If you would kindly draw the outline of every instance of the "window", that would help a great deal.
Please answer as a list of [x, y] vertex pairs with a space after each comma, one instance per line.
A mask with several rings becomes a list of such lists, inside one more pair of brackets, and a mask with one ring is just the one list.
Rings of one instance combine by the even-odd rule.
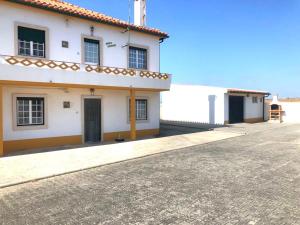
[[45, 58], [45, 32], [44, 30], [40, 30], [19, 26], [18, 27], [18, 54], [24, 56], [36, 57]]
[[129, 47], [129, 68], [138, 69], [147, 69], [147, 50], [145, 49], [133, 47]]
[[[148, 106], [148, 100], [146, 99], [136, 99], [136, 120], [139, 121], [147, 120], [148, 118], [148, 109], [147, 104]], [[131, 102], [129, 98], [129, 119], [131, 114], [130, 111], [131, 108], [130, 107]]]
[[100, 48], [99, 41], [97, 40], [95, 40], [84, 38], [84, 57], [85, 63], [96, 64], [100, 64]]
[[258, 103], [258, 98], [256, 97], [252, 97], [252, 103]]
[[16, 100], [17, 126], [25, 126], [40, 125], [44, 125], [44, 98], [38, 97], [17, 97]]

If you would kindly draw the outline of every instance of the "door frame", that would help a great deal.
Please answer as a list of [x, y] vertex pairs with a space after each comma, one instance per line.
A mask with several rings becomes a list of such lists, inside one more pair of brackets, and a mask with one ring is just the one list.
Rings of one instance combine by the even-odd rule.
[[246, 107], [246, 100], [247, 96], [243, 95], [231, 94], [229, 95], [228, 96], [228, 123], [231, 124], [232, 124], [230, 120], [230, 98], [231, 96], [238, 97], [242, 97], [243, 99], [243, 122], [240, 123], [245, 123]]
[[100, 134], [101, 138], [100, 143], [103, 142], [103, 120], [104, 122], [103, 115], [103, 96], [99, 95], [92, 96], [90, 95], [83, 95], [81, 98], [81, 124], [82, 142], [84, 145], [85, 141], [85, 132], [84, 113], [84, 100], [87, 99], [100, 99], [101, 102], [100, 103], [101, 111], [100, 109], [101, 116], [100, 114], [101, 127], [100, 125], [101, 132], [100, 130], [101, 136]]

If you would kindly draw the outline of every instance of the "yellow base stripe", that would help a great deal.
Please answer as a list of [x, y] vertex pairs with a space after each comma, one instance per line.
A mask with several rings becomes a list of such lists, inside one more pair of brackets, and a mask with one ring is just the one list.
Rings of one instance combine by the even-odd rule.
[[20, 140], [4, 141], [4, 154], [8, 154], [14, 152], [23, 150], [34, 149], [51, 147], [55, 147], [67, 145], [73, 145], [82, 144], [82, 138], [81, 134], [76, 136], [72, 136], [56, 137], [43, 138], [31, 139]]
[[261, 117], [257, 118], [253, 118], [245, 119], [244, 122], [247, 123], [257, 123], [262, 122], [265, 120]]
[[3, 88], [4, 87], [0, 86], [0, 157], [4, 155], [3, 142]]
[[[25, 150], [38, 149], [52, 147], [57, 147], [67, 145], [78, 145], [82, 144], [82, 137], [81, 135], [77, 135], [75, 136], [52, 137], [46, 138], [40, 138], [32, 139], [18, 140], [4, 141], [3, 143], [4, 155], [15, 152]], [[113, 141], [118, 137], [126, 139], [130, 139], [130, 131], [119, 131], [121, 132], [104, 133], [103, 136], [104, 141]], [[158, 135], [159, 133], [159, 129], [149, 129], [145, 130], [138, 130], [137, 133], [137, 137], [141, 137]]]
[[[103, 136], [104, 141], [112, 141], [118, 138], [130, 139], [130, 131], [118, 131], [120, 132], [104, 133]], [[137, 130], [136, 133], [137, 137], [141, 137], [150, 136], [158, 135], [159, 133], [159, 129], [148, 129], [146, 130]]]

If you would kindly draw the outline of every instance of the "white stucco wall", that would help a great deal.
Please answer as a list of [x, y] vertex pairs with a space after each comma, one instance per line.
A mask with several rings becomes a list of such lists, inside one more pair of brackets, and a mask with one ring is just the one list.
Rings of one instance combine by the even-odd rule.
[[[0, 32], [1, 36], [0, 47], [0, 55], [7, 55], [12, 56], [16, 55], [15, 23], [18, 23], [47, 28], [49, 39], [48, 43], [49, 49], [48, 54], [50, 60], [67, 62], [82, 63], [82, 35], [91, 36], [90, 26], [95, 26], [93, 38], [100, 38], [102, 43], [100, 51], [102, 52], [101, 56], [102, 66], [124, 68], [128, 68], [128, 47], [124, 47], [129, 43], [135, 46], [140, 46], [148, 49], [148, 70], [154, 72], [159, 72], [160, 53], [159, 52], [159, 37], [134, 31], [130, 31], [130, 41], [128, 38], [128, 32], [122, 33], [124, 29], [64, 15], [17, 4], [0, 1]], [[20, 64], [12, 65], [8, 64], [3, 56], [0, 56], [0, 80], [11, 80], [29, 82], [40, 82], [47, 83], [93, 85], [119, 87], [131, 87], [136, 88], [165, 90], [169, 89], [171, 81], [171, 76], [168, 80], [140, 77], [139, 71], [133, 76], [118, 74], [119, 75], [91, 72], [86, 72], [85, 65], [81, 65], [81, 69], [77, 71], [58, 69], [51, 69], [47, 67], [39, 68], [33, 65], [29, 66], [24, 66]], [[62, 41], [69, 41], [69, 48], [62, 48]], [[109, 42], [116, 45], [115, 47], [109, 47], [105, 44]]]
[[161, 95], [161, 119], [164, 120], [176, 121], [189, 122], [193, 122], [207, 124], [224, 124], [225, 110], [225, 101], [224, 96], [227, 90], [223, 88], [203, 86], [185, 85], [171, 85], [170, 91], [164, 92]]
[[[43, 89], [39, 88], [28, 88], [4, 87], [3, 92], [3, 101], [4, 109], [3, 113], [4, 119], [4, 140], [14, 140], [62, 136], [83, 135], [82, 129], [83, 125], [82, 118], [82, 97], [91, 95], [88, 89], [67, 89], [69, 93], [66, 93], [64, 89], [54, 88]], [[48, 126], [46, 129], [16, 130], [13, 127], [13, 94], [46, 94], [47, 98], [47, 112]], [[120, 91], [96, 90], [94, 95], [101, 96], [102, 102], [102, 132], [107, 133], [121, 131], [126, 131], [130, 130], [130, 125], [128, 119], [128, 103], [129, 91]], [[150, 129], [155, 129], [159, 128], [159, 93], [155, 92], [137, 92], [137, 97], [146, 97], [148, 100], [148, 110], [149, 116], [148, 121], [138, 122], [137, 125], [137, 130]], [[63, 101], [71, 101], [71, 109], [63, 109]]]
[[[263, 101], [261, 101], [261, 99], [263, 96], [251, 95], [248, 97], [244, 97], [244, 102], [245, 106], [244, 116], [245, 119], [262, 118], [263, 116]], [[254, 96], [257, 96], [258, 100], [257, 104], [252, 102], [252, 97]]]
[[[161, 96], [161, 119], [164, 120], [184, 122], [193, 122], [207, 124], [223, 124], [229, 121], [229, 96], [227, 88], [223, 88], [207, 86], [187, 85], [180, 85], [172, 84], [170, 91], [163, 92]], [[248, 98], [246, 94], [234, 94], [238, 96], [244, 96], [244, 119], [258, 119], [263, 117], [263, 102], [261, 101], [262, 95], [248, 94]], [[253, 104], [252, 100], [253, 95], [258, 98], [258, 102]]]
[[120, 87], [127, 88], [131, 87], [134, 88], [155, 89], [166, 90], [170, 88], [171, 78], [166, 80], [141, 77], [138, 74], [134, 76], [129, 76], [109, 74], [101, 74], [94, 72], [88, 73], [84, 71], [70, 71], [58, 69], [51, 69], [32, 67], [28, 67], [16, 65], [1, 64], [1, 56], [0, 59], [0, 80], [9, 80], [27, 82], [53, 83], [60, 84], [90, 85], [104, 86], [109, 87]]
[[[279, 104], [282, 106], [283, 114], [282, 118], [283, 122], [292, 123], [300, 123], [300, 102], [287, 102], [279, 101]], [[266, 111], [267, 117], [269, 120], [269, 113], [270, 105], [268, 104], [266, 104]]]
[[300, 102], [283, 102], [281, 103], [282, 107], [283, 111], [284, 111], [283, 116], [283, 121], [285, 122], [296, 123], [300, 123]]
[[[103, 51], [103, 66], [127, 68], [127, 48], [121, 48], [128, 43], [128, 33], [121, 33], [124, 29], [97, 23], [90, 21], [54, 13], [44, 10], [36, 9], [12, 3], [8, 3], [1, 1], [0, 4], [0, 32], [1, 36], [0, 47], [0, 54], [5, 55], [15, 55], [14, 45], [14, 23], [17, 22], [25, 23], [37, 26], [47, 27], [49, 30], [49, 58], [53, 60], [81, 63], [81, 35], [86, 35], [90, 36], [90, 26], [95, 26], [94, 37], [103, 39], [103, 48], [100, 50]], [[138, 32], [131, 31], [130, 39], [130, 43], [133, 44], [145, 46], [149, 48], [149, 66], [148, 70], [158, 72], [159, 70], [159, 37]], [[62, 48], [61, 43], [63, 41], [69, 41], [69, 48]], [[105, 43], [110, 42], [117, 45], [115, 47], [108, 48]], [[67, 18], [69, 22], [65, 22]]]

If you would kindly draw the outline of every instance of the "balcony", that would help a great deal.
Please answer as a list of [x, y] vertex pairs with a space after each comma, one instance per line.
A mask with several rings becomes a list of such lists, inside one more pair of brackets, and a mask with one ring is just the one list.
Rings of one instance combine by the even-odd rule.
[[144, 89], [169, 90], [171, 81], [171, 75], [164, 73], [160, 73], [142, 70], [138, 70], [112, 67], [103, 67], [95, 65], [89, 65], [72, 62], [67, 62], [28, 57], [0, 55], [0, 81], [16, 81], [27, 82], [48, 83], [63, 84], [86, 85], [106, 87], [115, 87]]

